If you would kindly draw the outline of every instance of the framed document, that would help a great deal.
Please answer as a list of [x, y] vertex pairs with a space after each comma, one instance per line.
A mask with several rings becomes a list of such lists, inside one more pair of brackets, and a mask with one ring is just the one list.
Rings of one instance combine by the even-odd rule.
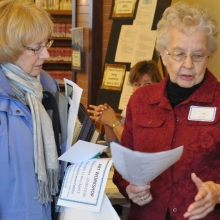
[[130, 18], [128, 19], [134, 18], [135, 10], [136, 12], [136, 7], [138, 0], [114, 0], [112, 4], [111, 16], [109, 17], [114, 18]]
[[78, 71], [82, 69], [81, 56], [81, 52], [77, 50], [74, 50], [73, 48], [72, 53], [72, 69], [77, 71], [78, 69]]
[[124, 77], [126, 69], [126, 65], [114, 64], [105, 64], [104, 76], [103, 79], [101, 87], [101, 89], [113, 90], [117, 90], [120, 91], [122, 87]]

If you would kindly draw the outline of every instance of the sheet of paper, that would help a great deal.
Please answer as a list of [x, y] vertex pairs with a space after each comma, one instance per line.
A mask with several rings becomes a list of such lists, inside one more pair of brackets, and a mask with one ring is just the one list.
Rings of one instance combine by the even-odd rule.
[[[70, 80], [64, 78], [65, 88], [65, 95], [68, 97], [70, 106], [68, 111], [67, 134], [67, 139], [66, 150], [67, 150], [71, 147], [72, 143], [73, 136], [74, 132], [75, 125], [78, 113], [79, 106], [81, 98], [82, 92], [83, 90], [76, 84]], [[65, 161], [62, 166], [65, 171], [67, 164]]]
[[98, 212], [100, 213], [83, 210], [83, 211], [79, 209], [63, 207], [61, 210], [60, 220], [74, 220], [72, 219], [81, 220], [121, 220], [110, 202], [107, 196], [104, 193], [104, 195], [100, 211]]
[[134, 44], [139, 27], [135, 27], [132, 25], [123, 25], [122, 24], [120, 33], [117, 47], [116, 51], [115, 60], [113, 61], [118, 62], [131, 62], [133, 54], [134, 46]]
[[147, 30], [140, 27], [141, 26], [126, 25], [122, 25], [117, 46], [115, 58], [114, 62], [120, 62], [131, 63], [131, 67], [138, 62], [144, 60], [150, 60], [152, 59], [155, 46], [156, 36], [156, 31]]
[[112, 141], [110, 144], [113, 161], [115, 169], [121, 174], [124, 179], [131, 183], [135, 185], [144, 185], [149, 183], [163, 172], [174, 163], [179, 160], [182, 154], [183, 150], [183, 146], [178, 147], [178, 148], [167, 151], [160, 152], [156, 153], [145, 153], [131, 150], [120, 145]]
[[105, 188], [108, 175], [110, 169], [112, 164], [112, 158], [108, 158], [106, 159], [93, 159], [72, 165], [67, 167], [64, 179], [62, 185], [60, 194], [58, 200], [58, 205], [68, 207], [97, 212], [99, 212], [101, 206]]
[[154, 17], [156, 7], [157, 3], [157, 0], [140, 0], [139, 2], [137, 11], [135, 21], [134, 19], [133, 25], [139, 25], [145, 30], [151, 30], [152, 25]]
[[105, 150], [108, 146], [87, 142], [82, 140], [78, 140], [74, 145], [58, 158], [60, 160], [73, 163], [77, 163], [81, 162], [86, 161], [94, 157]]
[[131, 96], [133, 92], [133, 88], [129, 81], [129, 76], [130, 72], [127, 71], [125, 75], [125, 79], [124, 80], [122, 92], [120, 97], [119, 106], [118, 108], [122, 110], [127, 107], [128, 100], [130, 99], [130, 95]]
[[65, 88], [65, 95], [68, 97], [70, 106], [68, 114], [68, 119], [67, 142], [67, 146], [66, 150], [68, 150], [71, 146], [74, 130], [77, 117], [78, 113], [79, 106], [81, 98], [82, 92], [83, 90], [76, 84], [70, 80], [64, 78]]
[[132, 67], [138, 62], [144, 60], [151, 60], [153, 57], [154, 50], [155, 46], [156, 38], [157, 31], [152, 31], [150, 30], [148, 31], [143, 28], [140, 28], [137, 34], [134, 45], [133, 54], [131, 62], [131, 67]]

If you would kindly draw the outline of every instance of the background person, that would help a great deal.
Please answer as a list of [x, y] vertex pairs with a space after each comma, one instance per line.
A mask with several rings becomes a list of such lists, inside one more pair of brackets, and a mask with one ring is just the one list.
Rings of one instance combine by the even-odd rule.
[[47, 73], [42, 70], [42, 66], [45, 60], [49, 58], [48, 48], [52, 45], [53, 41], [49, 40], [52, 35], [53, 28], [53, 24], [48, 13], [34, 4], [16, 0], [5, 0], [0, 2], [0, 110], [0, 215], [0, 219], [39, 220], [47, 220], [51, 219], [51, 206], [52, 198], [59, 192], [60, 167], [57, 159], [58, 155], [56, 141], [51, 118], [54, 112], [50, 111], [51, 119], [49, 116], [42, 104], [43, 96], [43, 87], [47, 88], [51, 91], [48, 95], [57, 93], [57, 84]]
[[[104, 138], [109, 146], [110, 141], [116, 141], [116, 142], [120, 141], [121, 137], [124, 127], [124, 122], [126, 115], [126, 109], [123, 110], [121, 116], [122, 116], [122, 120], [120, 121], [116, 115], [115, 111], [106, 103], [105, 104], [101, 104], [97, 106], [93, 105], [88, 106], [94, 110], [89, 110], [87, 111], [91, 114], [90, 118], [104, 125], [105, 134]], [[137, 63], [131, 68], [129, 76], [129, 81], [133, 88], [133, 92], [134, 92], [139, 88], [150, 84], [159, 82], [162, 78], [161, 76], [156, 62], [152, 60], [146, 61], [148, 60], [144, 60]]]
[[220, 211], [216, 209], [216, 204], [220, 203], [220, 174], [219, 170], [220, 164], [220, 84], [212, 73], [207, 69], [208, 61], [217, 48], [217, 24], [206, 10], [199, 6], [182, 2], [178, 2], [165, 10], [163, 15], [157, 26], [157, 37], [156, 48], [159, 52], [167, 69], [168, 75], [160, 83], [140, 88], [131, 97], [128, 104], [124, 129], [121, 140], [121, 144], [132, 150], [147, 152], [159, 152], [169, 150], [184, 145], [182, 157], [172, 166], [152, 181], [151, 185], [135, 186], [124, 180], [116, 170], [112, 179], [121, 192], [131, 203], [130, 211], [126, 220], [162, 220], [166, 219], [181, 220], [186, 219], [191, 220], [196, 219], [215, 220], [220, 219]]

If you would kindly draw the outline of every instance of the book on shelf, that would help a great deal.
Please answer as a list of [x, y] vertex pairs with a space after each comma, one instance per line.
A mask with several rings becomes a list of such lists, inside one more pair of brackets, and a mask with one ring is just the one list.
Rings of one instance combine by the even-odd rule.
[[81, 123], [77, 117], [76, 121], [73, 135], [72, 144], [72, 145], [75, 144], [78, 139], [79, 135], [83, 125]]
[[97, 143], [98, 140], [100, 135], [100, 131], [97, 130], [97, 128], [94, 132], [92, 137], [90, 141], [92, 143]]

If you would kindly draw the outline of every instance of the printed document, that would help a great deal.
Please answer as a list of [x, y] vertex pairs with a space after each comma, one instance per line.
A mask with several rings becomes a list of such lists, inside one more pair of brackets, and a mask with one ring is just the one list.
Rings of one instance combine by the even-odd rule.
[[183, 151], [183, 146], [178, 147], [178, 148], [166, 151], [154, 153], [149, 153], [134, 151], [124, 147], [114, 142], [110, 143], [112, 157], [114, 166], [117, 171], [121, 174], [123, 178], [132, 184], [137, 185], [146, 185], [158, 176], [173, 164], [180, 159]]
[[58, 200], [58, 205], [68, 207], [90, 211], [99, 212], [100, 210], [104, 194], [104, 192], [108, 176], [108, 174], [112, 164], [112, 158], [108, 158], [106, 159], [93, 159], [79, 163], [74, 164], [67, 167], [64, 179], [62, 185], [60, 194]]

